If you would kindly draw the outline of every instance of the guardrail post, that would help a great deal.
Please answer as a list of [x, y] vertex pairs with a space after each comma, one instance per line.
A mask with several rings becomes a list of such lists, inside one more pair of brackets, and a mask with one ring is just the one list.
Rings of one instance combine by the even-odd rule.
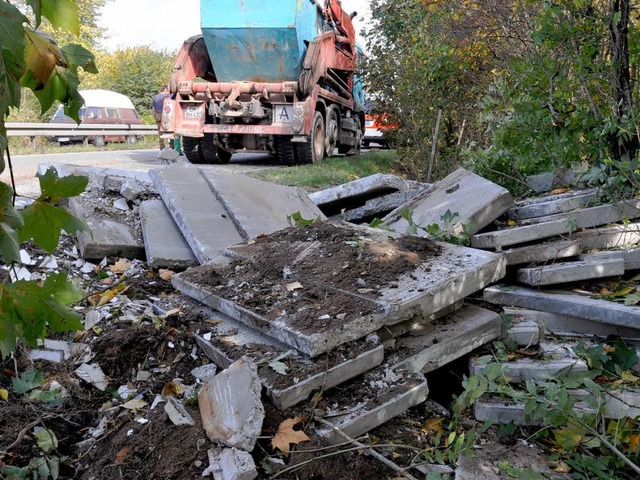
[[33, 150], [35, 151], [37, 149], [36, 136], [29, 136], [32, 149]]

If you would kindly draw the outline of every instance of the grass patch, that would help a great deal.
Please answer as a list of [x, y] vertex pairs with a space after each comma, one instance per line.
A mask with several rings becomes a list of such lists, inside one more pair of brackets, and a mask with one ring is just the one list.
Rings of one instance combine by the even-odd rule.
[[158, 148], [158, 140], [156, 135], [147, 135], [139, 138], [135, 144], [119, 143], [108, 143], [103, 147], [98, 148], [90, 144], [85, 147], [82, 143], [68, 144], [60, 145], [56, 142], [51, 141], [48, 137], [40, 136], [36, 138], [36, 148], [34, 149], [27, 137], [9, 137], [9, 147], [11, 155], [51, 154], [96, 151], [108, 151]]
[[395, 150], [385, 150], [387, 151], [369, 152], [356, 156], [344, 156], [325, 159], [322, 163], [279, 168], [266, 169], [247, 173], [251, 177], [277, 184], [303, 187], [310, 190], [321, 189], [341, 184], [377, 173], [395, 173], [394, 168], [397, 159]]

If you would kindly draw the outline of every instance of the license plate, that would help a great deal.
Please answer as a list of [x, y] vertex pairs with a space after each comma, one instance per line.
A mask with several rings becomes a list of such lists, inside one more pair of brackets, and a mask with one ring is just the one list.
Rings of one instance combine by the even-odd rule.
[[186, 106], [184, 110], [184, 114], [185, 118], [202, 118], [203, 116], [203, 109], [199, 106]]
[[274, 105], [274, 118], [273, 123], [291, 123], [293, 106], [291, 105]]
[[60, 137], [56, 140], [59, 142], [69, 142], [70, 140], [70, 138], [68, 137]]

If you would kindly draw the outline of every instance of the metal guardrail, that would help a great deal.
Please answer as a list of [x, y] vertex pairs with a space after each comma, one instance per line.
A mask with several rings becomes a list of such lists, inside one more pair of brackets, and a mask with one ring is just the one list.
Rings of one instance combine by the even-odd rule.
[[157, 129], [155, 125], [108, 124], [83, 124], [79, 125], [73, 124], [51, 123], [6, 123], [7, 136], [23, 136], [34, 137], [38, 136], [83, 135], [95, 135], [99, 134], [108, 135], [157, 135]]

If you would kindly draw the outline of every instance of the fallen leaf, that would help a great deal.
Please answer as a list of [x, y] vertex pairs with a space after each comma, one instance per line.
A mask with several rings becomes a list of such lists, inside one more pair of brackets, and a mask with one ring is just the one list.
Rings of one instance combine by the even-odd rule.
[[0, 400], [7, 401], [8, 399], [8, 390], [4, 389], [0, 389]]
[[296, 290], [298, 289], [302, 289], [303, 287], [301, 283], [297, 281], [287, 284], [286, 287], [287, 291], [291, 292]]
[[621, 380], [624, 382], [633, 383], [638, 383], [640, 380], [640, 378], [636, 376], [629, 371], [624, 371], [621, 376]]
[[166, 269], [160, 269], [159, 272], [159, 277], [163, 280], [167, 281], [171, 281], [172, 277], [175, 273], [174, 271]]
[[161, 392], [161, 396], [164, 398], [168, 396], [174, 397], [178, 397], [182, 395], [185, 391], [185, 387], [175, 382], [166, 382]]
[[514, 220], [508, 220], [507, 225], [511, 227], [518, 225], [516, 224], [518, 223]]
[[135, 398], [127, 402], [122, 405], [124, 409], [125, 408], [131, 410], [139, 410], [145, 407], [148, 403], [141, 399], [135, 399]]
[[571, 467], [567, 464], [561, 460], [556, 462], [552, 462], [551, 465], [553, 468], [553, 470], [559, 473], [568, 473], [571, 471]]
[[125, 272], [129, 270], [131, 266], [131, 261], [127, 260], [128, 259], [121, 258], [113, 265], [109, 267], [110, 271], [116, 274], [120, 274]]
[[124, 464], [124, 462], [131, 450], [129, 447], [125, 447], [120, 450], [117, 453], [114, 460], [114, 464], [116, 465], [120, 465]]
[[421, 430], [425, 433], [429, 433], [433, 432], [438, 433], [443, 433], [444, 431], [442, 425], [444, 418], [441, 417], [437, 418], [431, 418], [427, 420]]
[[293, 427], [302, 421], [304, 417], [296, 417], [294, 418], [284, 420], [279, 426], [278, 430], [271, 443], [273, 448], [276, 448], [285, 453], [289, 452], [290, 444], [298, 444], [304, 441], [310, 441], [310, 438], [302, 431], [294, 430]]
[[93, 326], [95, 327], [92, 327], [92, 331], [98, 336], [102, 335], [103, 329], [97, 326]]
[[571, 190], [567, 189], [569, 188], [558, 188], [553, 190], [552, 190], [548, 193], [551, 195], [555, 195], [565, 193]]
[[629, 449], [634, 453], [638, 453], [640, 450], [640, 433], [636, 435], [630, 435], [629, 440]]

